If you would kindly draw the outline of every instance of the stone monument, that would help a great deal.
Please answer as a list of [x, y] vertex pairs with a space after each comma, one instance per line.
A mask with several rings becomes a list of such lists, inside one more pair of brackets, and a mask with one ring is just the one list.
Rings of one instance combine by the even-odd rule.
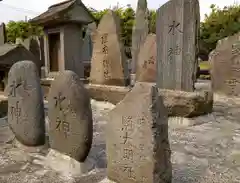
[[209, 59], [211, 66], [211, 73], [212, 87], [214, 92], [217, 92], [229, 95], [238, 96], [240, 95], [240, 41], [240, 33], [238, 33], [234, 35], [223, 39], [219, 41], [218, 42], [216, 49], [211, 52], [209, 58]]
[[136, 77], [136, 81], [147, 82], [156, 82], [156, 56], [157, 52], [156, 39], [156, 35], [154, 34], [149, 34], [146, 39], [145, 43], [141, 45], [139, 55], [139, 59], [137, 63]]
[[134, 183], [138, 182], [145, 183], [167, 183], [171, 182], [172, 174], [172, 169], [170, 160], [171, 156], [171, 152], [168, 139], [168, 121], [167, 112], [161, 96], [159, 96], [157, 87], [150, 83], [137, 82], [133, 88], [121, 102], [117, 104], [115, 108], [109, 113], [109, 118], [107, 126], [106, 134], [107, 166], [107, 175], [110, 180], [120, 183]]
[[142, 44], [144, 43], [147, 36], [149, 32], [148, 21], [148, 17], [147, 0], [138, 0], [138, 2], [136, 12], [135, 24], [134, 24], [132, 32], [132, 58], [131, 77], [132, 77], [131, 79], [133, 83], [132, 84], [136, 81], [135, 80], [136, 69], [138, 62], [139, 51]]
[[196, 79], [197, 63], [197, 58], [199, 26], [200, 17], [199, 14], [199, 4], [198, 0], [170, 0], [162, 6], [159, 9], [157, 13], [157, 27], [156, 31], [157, 39], [157, 84], [159, 88], [162, 88], [175, 90], [179, 90], [191, 92], [194, 90], [194, 83]]
[[90, 80], [92, 84], [115, 85], [124, 86], [128, 84], [129, 77], [128, 66], [123, 46], [120, 40], [120, 30], [121, 32], [120, 24], [120, 20], [118, 16], [110, 9], [102, 18], [97, 30], [94, 42], [93, 54], [91, 64]]
[[90, 150], [92, 142], [93, 130], [92, 111], [91, 109], [90, 98], [86, 89], [85, 88], [78, 75], [72, 71], [67, 70], [59, 73], [59, 74], [52, 83], [48, 96], [49, 106], [48, 117], [49, 115], [49, 139], [51, 148], [76, 160], [80, 162], [84, 162]]
[[6, 30], [5, 25], [3, 22], [0, 26], [0, 45], [2, 45], [6, 43], [7, 41], [6, 34]]
[[5, 90], [8, 97], [8, 122], [10, 127], [14, 133], [17, 140], [23, 144], [28, 146], [32, 146], [43, 145], [45, 142], [45, 123], [44, 110], [43, 97], [40, 83], [40, 79], [38, 73], [36, 65], [30, 61], [19, 61], [12, 66], [9, 72], [8, 79], [8, 84]]

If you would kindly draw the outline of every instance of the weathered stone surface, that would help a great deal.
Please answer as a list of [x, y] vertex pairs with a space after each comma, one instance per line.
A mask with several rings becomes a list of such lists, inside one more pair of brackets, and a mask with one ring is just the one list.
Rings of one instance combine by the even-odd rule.
[[188, 91], [194, 91], [194, 83], [196, 79], [197, 63], [197, 53], [198, 43], [197, 38], [199, 31], [199, 4], [198, 0], [170, 0], [158, 9], [157, 18], [157, 32], [156, 30], [157, 38], [157, 84], [159, 88]]
[[122, 100], [130, 90], [131, 89], [127, 87], [115, 86], [106, 85], [102, 85], [88, 84], [90, 85], [85, 85], [85, 86], [89, 93], [92, 99], [94, 99], [98, 101], [105, 101], [109, 102], [113, 104], [116, 104]]
[[193, 117], [211, 113], [213, 109], [213, 93], [209, 91], [193, 92], [188, 92], [172, 90], [160, 89], [159, 91], [159, 95], [162, 96], [164, 103], [168, 110], [168, 116], [189, 117]]
[[110, 112], [107, 126], [106, 139], [107, 161], [108, 162], [107, 171], [109, 179], [121, 183], [133, 183], [137, 182], [148, 183], [167, 183], [171, 182], [172, 175], [171, 162], [170, 163], [171, 152], [168, 140], [168, 132], [167, 111], [163, 104], [162, 98], [158, 94], [158, 89], [152, 84], [138, 82], [127, 96]]
[[138, 62], [140, 48], [143, 43], [144, 45], [144, 43], [149, 31], [148, 24], [148, 16], [147, 1], [145, 0], [138, 0], [138, 2], [136, 12], [135, 25], [133, 26], [132, 39], [132, 72], [130, 73], [134, 74], [136, 73], [136, 69]]
[[0, 26], [0, 45], [1, 45], [5, 44], [7, 40], [6, 37], [6, 32], [5, 25], [3, 22]]
[[136, 81], [147, 82], [156, 82], [156, 57], [157, 53], [156, 40], [156, 35], [154, 34], [149, 34], [146, 39], [145, 43], [141, 46], [139, 54], [139, 60], [137, 63]]
[[49, 127], [50, 129], [49, 134], [50, 146], [54, 149], [75, 159], [80, 162], [84, 162], [88, 154], [91, 147], [92, 141], [93, 129], [92, 118], [92, 114], [90, 100], [89, 96], [80, 79], [77, 74], [72, 71], [67, 70], [60, 73], [55, 79], [52, 83], [49, 93], [48, 97], [49, 105], [49, 110], [48, 114], [49, 118]]
[[44, 144], [45, 138], [45, 130], [44, 113], [43, 98], [40, 83], [40, 79], [38, 75], [37, 67], [33, 62], [29, 61], [21, 61], [14, 64], [11, 68], [9, 72], [8, 79], [8, 84], [6, 88], [6, 93], [8, 97], [8, 122], [17, 139], [23, 144], [29, 146], [35, 146]]
[[127, 85], [129, 81], [129, 76], [128, 67], [124, 50], [123, 45], [120, 41], [120, 22], [119, 18], [113, 11], [109, 10], [103, 17], [98, 27], [93, 49], [93, 55], [91, 63], [90, 81], [94, 84], [119, 85], [122, 86]]
[[211, 66], [211, 73], [212, 87], [214, 92], [219, 92], [224, 94], [231, 95], [239, 96], [240, 94], [240, 33], [238, 33], [230, 37], [224, 38], [225, 39], [219, 41], [215, 50], [210, 53], [209, 59]]

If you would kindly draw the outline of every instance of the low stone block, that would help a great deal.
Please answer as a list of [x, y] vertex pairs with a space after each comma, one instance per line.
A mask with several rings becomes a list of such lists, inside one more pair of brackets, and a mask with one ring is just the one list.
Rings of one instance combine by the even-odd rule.
[[103, 101], [107, 101], [111, 103], [116, 104], [121, 101], [130, 90], [130, 88], [129, 87], [113, 86], [108, 85], [104, 85], [88, 84], [90, 85], [85, 85], [85, 86], [89, 93], [91, 97], [92, 98], [96, 100]]
[[159, 88], [159, 93], [163, 98], [164, 103], [168, 110], [168, 116], [189, 117], [193, 117], [211, 113], [213, 108], [213, 94], [211, 91], [193, 92], [187, 92], [174, 90], [160, 89]]

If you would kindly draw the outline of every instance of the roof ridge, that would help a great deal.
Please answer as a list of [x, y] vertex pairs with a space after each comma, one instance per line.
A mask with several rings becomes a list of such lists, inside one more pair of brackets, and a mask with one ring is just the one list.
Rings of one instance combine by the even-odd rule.
[[76, 0], [68, 0], [55, 4], [51, 5], [48, 9], [54, 8], [54, 7], [58, 6], [71, 2], [71, 1], [74, 2]]

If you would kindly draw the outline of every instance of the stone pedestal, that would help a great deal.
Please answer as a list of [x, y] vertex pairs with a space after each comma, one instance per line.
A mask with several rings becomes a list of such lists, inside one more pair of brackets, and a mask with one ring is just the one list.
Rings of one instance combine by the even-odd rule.
[[55, 150], [51, 149], [46, 157], [46, 165], [50, 168], [64, 175], [70, 175], [74, 176], [79, 175], [77, 176], [84, 174], [88, 172], [92, 167], [91, 165], [84, 162], [85, 163], [81, 163], [70, 157], [59, 152]]

